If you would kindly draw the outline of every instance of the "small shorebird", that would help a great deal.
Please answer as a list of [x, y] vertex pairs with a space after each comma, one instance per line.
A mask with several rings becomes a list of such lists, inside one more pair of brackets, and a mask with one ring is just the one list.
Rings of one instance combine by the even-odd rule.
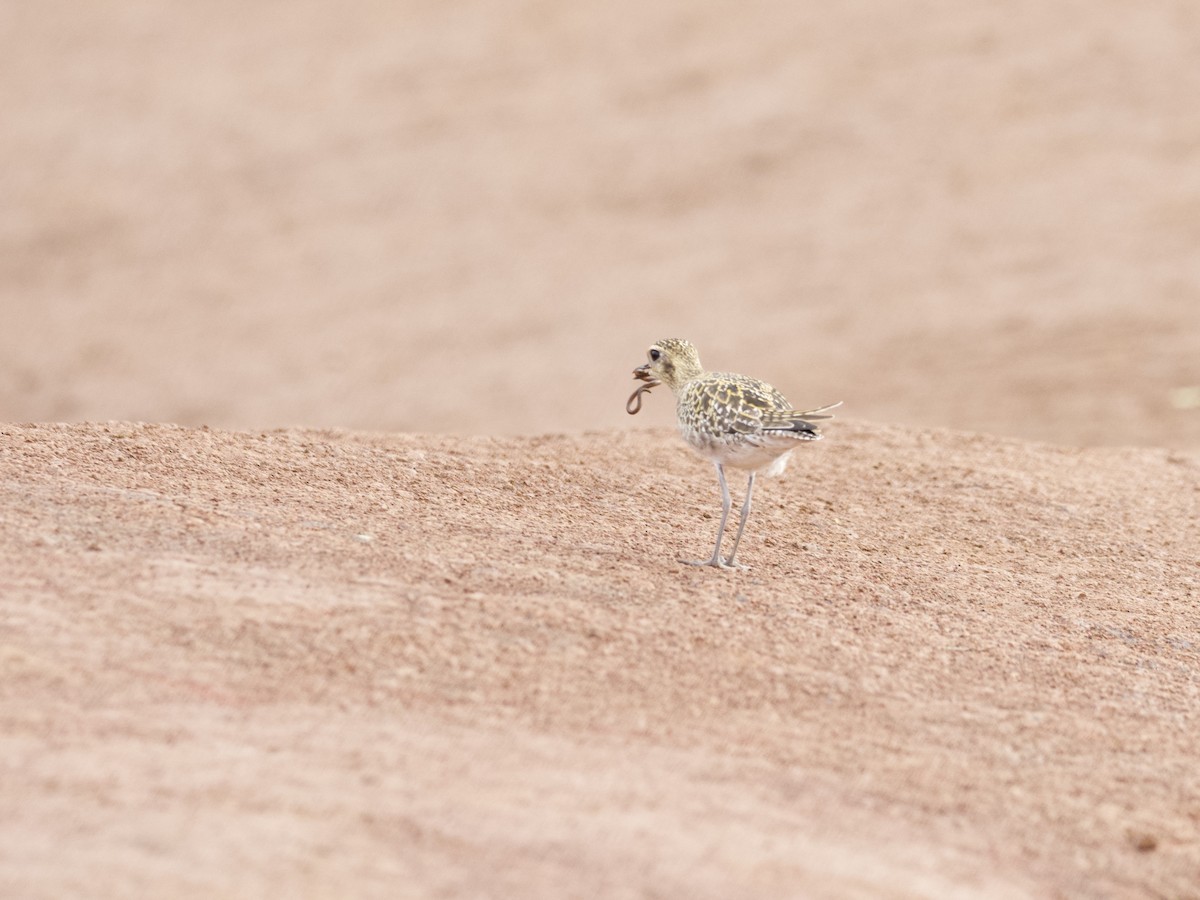
[[[768, 476], [781, 474], [797, 442], [821, 439], [821, 434], [811, 420], [832, 418], [828, 411], [840, 406], [842, 402], [804, 411], [794, 409], [777, 389], [762, 381], [739, 374], [704, 372], [694, 345], [684, 339], [662, 339], [648, 349], [648, 362], [632, 370], [635, 378], [644, 382], [629, 398], [626, 411], [635, 415], [641, 408], [641, 394], [660, 384], [666, 384], [675, 395], [679, 430], [686, 443], [716, 466], [722, 498], [722, 514], [711, 559], [681, 562], [725, 568], [744, 568], [733, 561], [749, 514], [755, 477], [761, 471]], [[732, 502], [725, 476], [725, 465], [750, 471], [738, 529], [727, 559], [719, 554]]]

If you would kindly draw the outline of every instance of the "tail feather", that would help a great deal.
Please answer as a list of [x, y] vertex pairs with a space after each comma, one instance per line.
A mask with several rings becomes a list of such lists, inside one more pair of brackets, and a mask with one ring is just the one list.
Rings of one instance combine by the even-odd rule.
[[819, 429], [808, 420], [816, 420], [833, 419], [833, 415], [826, 412], [842, 405], [842, 400], [832, 404], [804, 411], [798, 410], [775, 411], [766, 413], [762, 420], [764, 430], [771, 431], [784, 431], [819, 435]]
[[784, 414], [793, 417], [800, 417], [812, 419], [830, 419], [835, 416], [832, 414], [824, 414], [828, 411], [839, 407], [844, 404], [842, 400], [837, 402], [805, 411], [800, 411], [796, 410], [790, 411]]

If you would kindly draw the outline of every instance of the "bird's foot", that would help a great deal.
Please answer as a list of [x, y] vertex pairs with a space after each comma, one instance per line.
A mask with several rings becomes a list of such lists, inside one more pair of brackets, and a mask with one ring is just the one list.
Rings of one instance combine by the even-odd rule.
[[731, 570], [748, 570], [749, 566], [733, 562], [733, 559], [727, 560], [718, 556], [711, 557], [713, 558], [702, 560], [678, 560], [682, 563], [693, 566], [709, 566], [722, 569]]

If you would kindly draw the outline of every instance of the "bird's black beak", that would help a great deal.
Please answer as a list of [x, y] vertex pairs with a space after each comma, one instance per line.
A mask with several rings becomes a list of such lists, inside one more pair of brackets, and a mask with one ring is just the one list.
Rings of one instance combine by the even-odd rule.
[[649, 362], [632, 370], [635, 379], [647, 382], [648, 386], [655, 386], [661, 383], [657, 377], [652, 373]]

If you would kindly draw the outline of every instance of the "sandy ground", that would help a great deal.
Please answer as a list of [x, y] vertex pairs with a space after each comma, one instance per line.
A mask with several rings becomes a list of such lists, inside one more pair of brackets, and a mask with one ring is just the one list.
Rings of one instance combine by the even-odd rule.
[[[0, 423], [0, 568], [0, 894], [7, 896], [1200, 897], [1200, 121], [1200, 8], [1189, 2], [838, 3], [256, 2], [78, 4], [54, 1], [0, 7]], [[678, 443], [665, 390], [634, 420], [622, 408], [647, 344], [666, 335], [692, 338], [708, 365], [767, 377], [801, 406], [845, 399], [845, 413], [782, 479], [762, 483], [739, 574], [693, 570], [675, 562], [710, 548], [717, 509], [713, 473]]]
[[456, 439], [293, 430], [251, 434], [140, 425], [6, 427], [0, 435], [0, 677], [4, 815], [0, 825], [0, 885], [9, 896], [305, 895], [607, 897], [1196, 896], [1200, 880], [1200, 770], [1195, 766], [1200, 663], [1200, 456], [1154, 450], [1065, 450], [948, 431], [912, 431], [844, 421], [785, 478], [765, 482], [743, 553], [749, 572], [697, 571], [675, 561], [707, 550], [715, 526], [712, 475], [666, 432], [596, 432], [574, 437]]

